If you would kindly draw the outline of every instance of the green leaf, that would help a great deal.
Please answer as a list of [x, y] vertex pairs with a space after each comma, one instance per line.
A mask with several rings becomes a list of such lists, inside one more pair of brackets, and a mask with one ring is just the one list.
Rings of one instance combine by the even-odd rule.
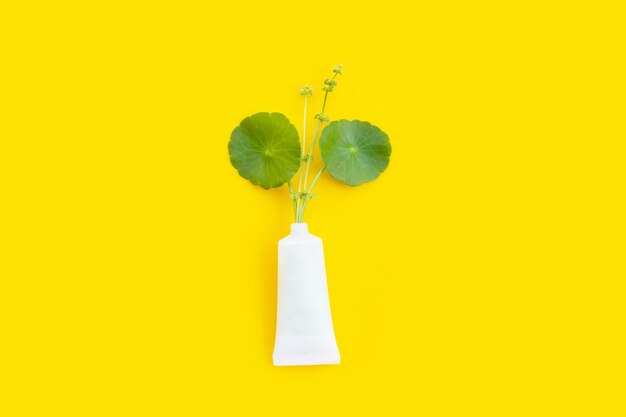
[[319, 144], [322, 158], [330, 174], [336, 179], [349, 185], [354, 186], [376, 179], [388, 166], [391, 152], [391, 146], [388, 136], [377, 127], [367, 122], [356, 120], [351, 121], [345, 120], [333, 121], [323, 130]]
[[241, 176], [266, 189], [280, 186], [292, 178], [300, 166], [301, 148], [297, 130], [283, 114], [262, 112], [246, 118], [232, 132], [228, 147], [232, 165], [236, 168]]

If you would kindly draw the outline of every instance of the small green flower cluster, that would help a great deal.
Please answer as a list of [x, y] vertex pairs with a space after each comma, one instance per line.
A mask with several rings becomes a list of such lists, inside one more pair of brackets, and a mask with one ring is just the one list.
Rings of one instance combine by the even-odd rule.
[[322, 122], [328, 122], [330, 120], [329, 117], [325, 116], [321, 113], [319, 113], [315, 115], [314, 118], [321, 121]]
[[[332, 92], [337, 84], [337, 81], [333, 79], [326, 78], [324, 82], [325, 86], [322, 89], [323, 91]], [[340, 73], [335, 73], [338, 74]]]
[[299, 90], [299, 94], [303, 96], [311, 96], [313, 93], [313, 89], [311, 86], [305, 85]]

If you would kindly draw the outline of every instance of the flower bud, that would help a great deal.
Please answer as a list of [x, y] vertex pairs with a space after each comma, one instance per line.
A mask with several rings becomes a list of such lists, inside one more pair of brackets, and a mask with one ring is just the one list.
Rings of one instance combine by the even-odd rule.
[[303, 96], [309, 96], [313, 94], [313, 88], [307, 85], [306, 85], [299, 90], [299, 94]]
[[330, 120], [329, 117], [325, 117], [322, 113], [319, 113], [315, 115], [315, 119], [320, 120], [322, 122], [328, 122]]

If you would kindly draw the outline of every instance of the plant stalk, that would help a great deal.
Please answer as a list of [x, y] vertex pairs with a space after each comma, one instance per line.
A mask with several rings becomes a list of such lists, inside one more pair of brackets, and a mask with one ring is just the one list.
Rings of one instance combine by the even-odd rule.
[[294, 196], [294, 188], [292, 184], [291, 180], [289, 180], [288, 183], [290, 194], [290, 198], [292, 199], [294, 211], [294, 216], [295, 222], [298, 222], [298, 205], [296, 199], [292, 196]]
[[[298, 223], [302, 222], [305, 208], [309, 199], [310, 199], [313, 188], [323, 172], [327, 169], [325, 165], [316, 175], [309, 186], [308, 192], [301, 192], [307, 189], [308, 175], [310, 168], [310, 164], [315, 146], [318, 139], [320, 130], [325, 118], [324, 113], [329, 92], [332, 91], [333, 85], [326, 83], [325, 92], [321, 111], [318, 116], [318, 122], [308, 154], [305, 158], [306, 148], [306, 128], [307, 98], [305, 95], [304, 116], [303, 141], [302, 152], [302, 158], [306, 160], [306, 166], [304, 176], [304, 181], [301, 188], [302, 174], [302, 167], [300, 170], [300, 174], [298, 188], [298, 204], [294, 202], [296, 221]], [[331, 80], [334, 81], [336, 77], [340, 74], [340, 71], [335, 71]]]
[[302, 186], [303, 172], [302, 162], [304, 159], [306, 152], [306, 129], [307, 113], [307, 109], [308, 95], [304, 95], [304, 105], [303, 124], [303, 128], [302, 133], [303, 137], [302, 146], [300, 166], [299, 180], [298, 187], [298, 193], [302, 192]]
[[323, 166], [313, 179], [303, 201], [302, 206], [300, 209], [300, 212], [298, 216], [300, 222], [304, 221], [303, 220], [304, 212], [308, 201], [311, 197], [311, 194], [315, 185], [322, 174], [326, 169], [326, 166]]
[[[304, 185], [304, 189], [306, 189], [308, 178], [308, 174], [310, 166], [310, 162], [312, 158], [312, 154], [316, 143], [321, 126], [323, 124], [323, 120], [322, 120], [324, 113], [327, 101], [328, 93], [329, 93], [328, 88], [325, 92], [322, 108], [320, 113], [320, 117], [313, 139], [310, 151], [309, 152], [306, 163], [306, 167]], [[338, 73], [335, 73], [332, 79], [333, 81], [337, 77]]]

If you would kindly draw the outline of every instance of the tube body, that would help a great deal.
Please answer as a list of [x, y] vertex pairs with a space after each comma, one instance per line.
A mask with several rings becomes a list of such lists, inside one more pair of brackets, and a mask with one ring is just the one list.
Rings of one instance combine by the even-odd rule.
[[275, 366], [306, 365], [338, 364], [341, 360], [335, 338], [330, 308], [327, 285], [322, 240], [310, 234], [306, 223], [292, 223], [290, 235], [280, 240], [278, 244], [278, 288], [277, 323], [273, 362]]

